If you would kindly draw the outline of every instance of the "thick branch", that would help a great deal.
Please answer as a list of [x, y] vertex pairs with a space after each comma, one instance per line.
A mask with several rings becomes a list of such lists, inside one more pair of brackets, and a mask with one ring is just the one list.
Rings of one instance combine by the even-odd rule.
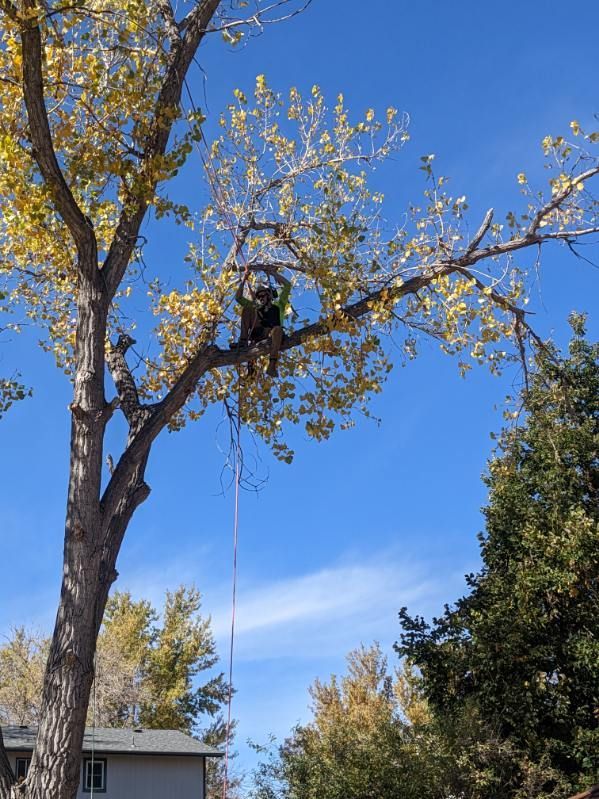
[[482, 249], [476, 249], [456, 259], [455, 263], [459, 266], [468, 266], [485, 259], [505, 255], [515, 251], [523, 249], [532, 245], [539, 245], [552, 240], [571, 240], [595, 233], [599, 233], [599, 226], [579, 230], [565, 231], [555, 231], [542, 234], [532, 234], [528, 233], [505, 242], [501, 242]]
[[[80, 257], [80, 264], [89, 270], [96, 267], [96, 241], [93, 229], [78, 205], [63, 175], [54, 150], [44, 97], [43, 76], [42, 63], [43, 59], [40, 27], [33, 18], [22, 23], [21, 35], [23, 55], [23, 91], [32, 142], [32, 152], [44, 179], [51, 192], [58, 211], [66, 224], [77, 246], [80, 256], [86, 254], [93, 257]], [[24, 10], [34, 13], [39, 9], [36, 0], [24, 0]]]
[[[220, 0], [200, 0], [187, 16], [184, 37], [173, 43], [170, 61], [154, 110], [149, 134], [145, 144], [143, 157], [140, 164], [140, 173], [149, 175], [156, 157], [164, 155], [175, 119], [174, 110], [178, 111], [185, 78], [190, 65], [209, 23], [219, 6]], [[158, 182], [155, 178], [149, 177], [150, 183], [146, 191], [123, 210], [103, 268], [104, 277], [111, 297], [115, 294], [129, 262], [139, 234], [139, 230]]]
[[[198, 351], [164, 399], [151, 407], [151, 414], [138, 433], [134, 435], [113, 474], [102, 499], [103, 511], [107, 519], [113, 513], [139, 465], [147, 456], [152, 443], [161, 431], [182, 407], [193, 392], [202, 376], [209, 370], [242, 363], [267, 353], [270, 347], [268, 341], [235, 350], [222, 350], [215, 346], [205, 346]], [[381, 289], [343, 309], [343, 315], [357, 320], [371, 311], [373, 306], [386, 295], [399, 298], [405, 295], [415, 293], [429, 284], [438, 276], [456, 270], [451, 264], [437, 264], [424, 275], [412, 278], [401, 285], [391, 289]], [[326, 334], [331, 329], [326, 319], [306, 326], [287, 336], [280, 349], [285, 350], [298, 346], [308, 339]]]
[[127, 334], [119, 336], [117, 343], [107, 350], [106, 361], [117, 390], [121, 408], [130, 426], [134, 425], [142, 409], [135, 381], [126, 361], [125, 355], [127, 350], [136, 342]]
[[[146, 421], [132, 436], [126, 450], [113, 474], [102, 499], [102, 506], [108, 517], [116, 508], [135, 472], [147, 457], [152, 443], [161, 431], [182, 408], [206, 372], [246, 362], [270, 351], [270, 343], [268, 341], [234, 350], [224, 350], [212, 345], [203, 346], [190, 361], [176, 382], [162, 401], [148, 408], [150, 413]], [[478, 248], [492, 222], [492, 211], [488, 211], [470, 246], [462, 256], [433, 263], [426, 271], [403, 282], [380, 289], [347, 306], [338, 313], [343, 317], [358, 320], [372, 311], [379, 302], [398, 301], [401, 297], [415, 293], [428, 286], [438, 277], [459, 272], [474, 280], [479, 289], [489, 289], [467, 269], [484, 259], [495, 257], [560, 238], [569, 239], [595, 232], [599, 232], [599, 228], [586, 228], [579, 231], [550, 232], [543, 234], [528, 232], [509, 241]], [[522, 347], [522, 332], [524, 329], [539, 346], [543, 343], [526, 322], [524, 310], [516, 306], [492, 288], [491, 297], [497, 305], [513, 315], [519, 346]], [[323, 319], [297, 330], [286, 337], [280, 349], [286, 350], [299, 346], [307, 340], [327, 334], [331, 329], [331, 320]], [[599, 173], [598, 167], [578, 177], [577, 182]]]

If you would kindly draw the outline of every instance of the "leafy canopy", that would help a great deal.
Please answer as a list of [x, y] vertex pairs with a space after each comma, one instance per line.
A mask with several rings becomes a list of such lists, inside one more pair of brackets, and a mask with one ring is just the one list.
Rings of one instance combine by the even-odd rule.
[[[0, 75], [4, 93], [0, 109], [0, 287], [20, 325], [25, 318], [42, 330], [41, 342], [71, 374], [79, 284], [75, 246], [56, 208], [56, 187], [41, 180], [23, 103], [21, 27], [39, 23], [43, 44], [43, 80], [50, 135], [66, 184], [94, 231], [100, 265], [120, 247], [135, 245], [127, 272], [111, 303], [108, 333], [151, 330], [150, 357], [140, 370], [140, 389], [146, 401], [157, 401], [173, 388], [201, 347], [226, 344], [238, 325], [231, 301], [242, 269], [286, 272], [294, 279], [293, 314], [286, 324], [298, 334], [282, 359], [281, 380], [275, 386], [261, 377], [245, 387], [240, 417], [286, 461], [293, 456], [282, 437], [286, 424], [302, 422], [311, 437], [326, 439], [337, 424], [351, 426], [354, 411], [367, 412], [367, 400], [380, 389], [391, 366], [388, 333], [408, 357], [415, 356], [418, 336], [432, 335], [446, 352], [461, 354], [460, 370], [483, 361], [496, 370], [510, 350], [505, 339], [526, 336], [526, 277], [509, 258], [512, 252], [553, 239], [570, 239], [596, 227], [596, 203], [580, 175], [593, 176], [597, 161], [586, 150], [598, 140], [573, 123], [574, 144], [549, 136], [542, 142], [550, 175], [550, 198], [531, 188], [523, 172], [518, 176], [526, 206], [522, 215], [509, 214], [505, 225], [488, 218], [473, 239], [465, 225], [466, 197], [447, 193], [447, 180], [433, 171], [434, 155], [423, 156], [421, 168], [428, 180], [423, 202], [410, 205], [400, 224], [388, 222], [383, 212], [383, 196], [369, 185], [371, 167], [397, 151], [407, 140], [407, 119], [390, 106], [379, 118], [373, 109], [352, 117], [340, 96], [329, 110], [317, 85], [305, 97], [295, 88], [283, 99], [258, 75], [251, 99], [238, 89], [219, 121], [220, 135], [208, 146], [202, 112], [188, 95], [178, 106], [160, 102], [179, 43], [163, 4], [130, 0], [116, 9], [106, 0], [73, 3], [50, 12], [31, 3], [8, 14], [0, 37]], [[133, 219], [148, 205], [156, 233], [174, 222], [188, 231], [189, 249], [185, 268], [144, 266], [142, 238], [122, 242], [119, 224]], [[190, 393], [184, 412], [176, 412], [170, 427], [200, 416], [208, 405], [238, 396], [239, 373], [222, 357]], [[165, 189], [193, 155], [188, 167], [201, 163], [209, 199], [200, 190], [196, 208], [177, 202]], [[165, 153], [152, 144], [173, 127]], [[225, 30], [233, 44], [239, 37], [234, 26]]]

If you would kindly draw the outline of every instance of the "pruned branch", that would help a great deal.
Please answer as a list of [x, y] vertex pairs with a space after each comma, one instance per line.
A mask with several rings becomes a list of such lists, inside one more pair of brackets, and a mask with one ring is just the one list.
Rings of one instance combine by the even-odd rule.
[[[35, 18], [38, 9], [37, 0], [24, 0], [25, 11], [33, 12], [34, 16], [21, 23], [21, 36], [23, 55], [23, 94], [28, 117], [32, 143], [32, 153], [59, 212], [75, 241], [80, 257], [80, 266], [89, 271], [96, 268], [96, 240], [92, 225], [79, 207], [65, 179], [55, 153], [44, 97], [42, 40], [40, 28]], [[7, 0], [2, 0], [3, 6], [10, 5]]]
[[130, 426], [135, 426], [138, 421], [140, 415], [144, 410], [144, 406], [141, 405], [136, 384], [125, 358], [126, 352], [135, 342], [133, 338], [126, 334], [121, 334], [118, 339], [117, 343], [108, 349], [106, 353], [106, 361], [117, 390], [120, 406]]
[[490, 227], [493, 219], [494, 209], [490, 208], [487, 212], [480, 227], [471, 241], [466, 251], [466, 255], [472, 253], [480, 244], [484, 238]]
[[[200, 0], [185, 18], [184, 36], [173, 43], [168, 67], [157, 99], [139, 168], [141, 175], [149, 175], [152, 162], [159, 156], [164, 155], [175, 119], [172, 111], [179, 108], [183, 86], [188, 69], [205, 34], [208, 25], [219, 5], [220, 0]], [[110, 297], [114, 296], [125, 272], [136, 244], [141, 225], [158, 182], [155, 178], [149, 177], [150, 184], [145, 192], [123, 210], [103, 268], [104, 277]]]

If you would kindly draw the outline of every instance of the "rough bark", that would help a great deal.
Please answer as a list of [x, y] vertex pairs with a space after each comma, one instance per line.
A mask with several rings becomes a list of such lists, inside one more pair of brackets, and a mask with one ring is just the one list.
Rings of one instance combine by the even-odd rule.
[[10, 796], [11, 788], [14, 782], [14, 775], [10, 766], [3, 742], [2, 732], [0, 727], [0, 796]]

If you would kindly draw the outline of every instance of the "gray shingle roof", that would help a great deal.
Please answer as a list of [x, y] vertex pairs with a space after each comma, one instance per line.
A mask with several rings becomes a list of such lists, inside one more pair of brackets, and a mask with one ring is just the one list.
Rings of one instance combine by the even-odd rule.
[[[220, 757], [225, 753], [176, 730], [154, 730], [146, 729], [140, 730], [104, 728], [86, 728], [83, 746], [83, 753], [91, 752], [93, 739], [95, 754], [127, 754], [182, 755]], [[2, 730], [6, 750], [16, 751], [33, 751], [35, 743], [37, 727], [4, 726]]]

